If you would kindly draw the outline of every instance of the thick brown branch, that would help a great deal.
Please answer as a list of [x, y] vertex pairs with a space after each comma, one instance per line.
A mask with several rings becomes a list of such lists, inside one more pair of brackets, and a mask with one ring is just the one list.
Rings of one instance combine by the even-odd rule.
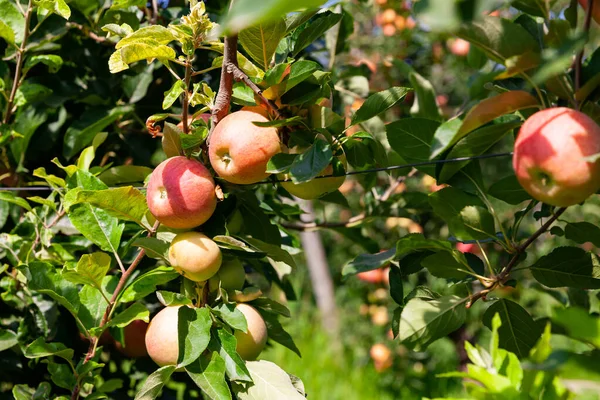
[[229, 72], [229, 67], [233, 65], [237, 66], [237, 35], [232, 35], [224, 39], [224, 53], [223, 62], [221, 70], [221, 78], [218, 93], [215, 100], [215, 105], [212, 111], [213, 127], [217, 125], [220, 121], [223, 118], [227, 115], [231, 100], [234, 79], [232, 72]]
[[228, 67], [228, 71], [232, 73], [235, 80], [238, 81], [243, 81], [247, 86], [253, 90], [256, 95], [260, 98], [263, 103], [269, 107], [277, 119], [281, 118], [278, 108], [268, 99], [264, 96], [262, 90], [236, 65], [229, 64]]

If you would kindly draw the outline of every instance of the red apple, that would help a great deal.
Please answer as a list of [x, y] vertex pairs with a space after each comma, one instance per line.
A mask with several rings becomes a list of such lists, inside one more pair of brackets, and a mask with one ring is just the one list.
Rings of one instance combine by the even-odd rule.
[[452, 53], [457, 56], [464, 57], [468, 55], [470, 48], [470, 44], [468, 41], [458, 38], [451, 40], [448, 43], [448, 47], [451, 53]]
[[585, 158], [600, 153], [600, 127], [588, 116], [578, 111], [568, 108], [556, 107], [540, 111], [528, 118], [521, 128], [515, 143], [513, 162], [515, 173], [522, 187], [534, 198], [550, 205], [564, 207], [580, 203], [600, 189], [600, 160], [592, 161]]
[[170, 228], [181, 229], [189, 229], [201, 225], [209, 219], [215, 210], [217, 202], [215, 191], [215, 184], [211, 175], [207, 168], [199, 162], [182, 156], [176, 156], [168, 159], [159, 164], [152, 174], [148, 183], [147, 192], [147, 199], [148, 207], [153, 216], [164, 225]]
[[377, 284], [384, 282], [384, 274], [383, 269], [379, 268], [372, 270], [358, 273], [357, 276], [359, 279], [365, 282]]
[[477, 244], [471, 243], [466, 243], [458, 242], [456, 245], [456, 249], [463, 253], [468, 253], [479, 254], [480, 250]]
[[266, 166], [271, 157], [281, 151], [281, 145], [277, 129], [272, 127], [257, 127], [253, 122], [269, 122], [265, 116], [255, 112], [242, 110], [230, 114], [223, 118], [214, 130], [210, 140], [209, 151], [210, 162], [217, 174], [228, 182], [239, 184], [251, 184], [263, 180], [270, 175], [266, 172]]

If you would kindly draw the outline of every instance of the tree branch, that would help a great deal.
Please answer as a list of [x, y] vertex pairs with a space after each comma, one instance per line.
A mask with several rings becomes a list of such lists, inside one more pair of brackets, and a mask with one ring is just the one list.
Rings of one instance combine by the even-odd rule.
[[30, 32], [30, 28], [31, 16], [33, 12], [33, 0], [29, 0], [26, 12], [25, 13], [25, 18], [24, 33], [21, 45], [17, 50], [17, 60], [15, 74], [11, 91], [7, 104], [6, 111], [3, 123], [8, 124], [12, 115], [15, 96], [17, 91], [21, 84], [21, 77], [24, 59], [25, 57], [25, 50]]
[[[231, 100], [234, 77], [232, 72], [229, 72], [229, 67], [233, 65], [237, 66], [237, 35], [232, 35], [224, 39], [224, 53], [223, 62], [221, 70], [221, 78], [218, 93], [215, 100], [215, 104], [212, 111], [213, 123], [213, 128], [227, 115]], [[210, 139], [210, 134], [208, 140]]]
[[277, 119], [281, 118], [281, 115], [277, 107], [268, 99], [264, 96], [262, 90], [253, 82], [250, 79], [237, 65], [230, 64], [228, 67], [228, 71], [232, 73], [235, 81], [243, 81], [247, 86], [253, 90], [256, 95], [260, 98], [262, 102], [270, 108], [275, 115]]
[[182, 114], [183, 132], [188, 135], [189, 131], [189, 125], [188, 121], [189, 109], [189, 87], [191, 79], [192, 67], [192, 58], [188, 56], [185, 65], [185, 75], [184, 80], [185, 86], [185, 90], [183, 94], [182, 107]]

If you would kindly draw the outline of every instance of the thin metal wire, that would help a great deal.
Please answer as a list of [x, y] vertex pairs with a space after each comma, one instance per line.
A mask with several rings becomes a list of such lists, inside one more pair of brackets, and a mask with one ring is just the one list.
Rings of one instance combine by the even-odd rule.
[[[438, 160], [433, 160], [385, 167], [356, 171], [349, 171], [342, 175], [328, 175], [318, 176], [313, 179], [322, 179], [337, 176], [347, 176], [364, 174], [397, 170], [399, 169], [412, 168], [422, 166], [443, 164], [477, 160], [512, 156], [514, 152], [508, 152], [466, 157], [462, 157], [450, 159]], [[62, 189], [47, 187], [35, 187], [0, 187], [0, 191], [57, 191]], [[270, 184], [286, 182], [290, 182], [292, 179], [287, 179], [283, 180], [271, 180], [256, 183], [252, 185]], [[145, 187], [135, 187], [139, 190], [145, 190]], [[222, 179], [216, 176], [216, 179], [220, 180]], [[110, 187], [114, 189], [119, 187]]]

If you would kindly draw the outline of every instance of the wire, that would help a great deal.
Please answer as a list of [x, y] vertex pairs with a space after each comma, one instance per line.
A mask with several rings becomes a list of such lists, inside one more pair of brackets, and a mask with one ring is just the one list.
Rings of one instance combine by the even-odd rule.
[[[315, 177], [314, 179], [321, 179], [339, 176], [348, 176], [371, 173], [389, 171], [407, 168], [412, 168], [422, 166], [443, 164], [485, 159], [513, 156], [513, 152], [507, 152], [467, 157], [462, 157], [450, 159], [425, 161], [399, 165], [347, 172], [341, 175], [324, 175]], [[41, 186], [33, 187], [0, 187], [0, 191], [57, 191], [62, 189]], [[254, 185], [280, 183], [293, 181], [290, 179], [286, 179], [284, 180], [272, 180], [255, 183]], [[145, 190], [145, 187], [135, 187], [139, 190]], [[111, 189], [117, 188], [119, 187], [111, 187]]]

